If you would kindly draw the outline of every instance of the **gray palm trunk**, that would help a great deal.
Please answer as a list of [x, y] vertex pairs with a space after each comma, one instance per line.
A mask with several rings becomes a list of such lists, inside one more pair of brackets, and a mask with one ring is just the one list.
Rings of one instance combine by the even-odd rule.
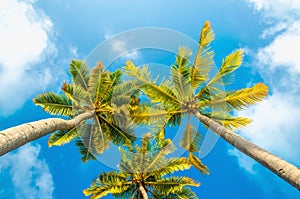
[[4, 130], [0, 132], [0, 156], [1, 156], [15, 149], [32, 141], [42, 137], [50, 133], [54, 132], [58, 130], [69, 130], [73, 128], [86, 119], [90, 118], [94, 115], [94, 111], [86, 112], [81, 114], [70, 120], [66, 120], [58, 118], [50, 118], [24, 124]]
[[267, 151], [247, 140], [235, 133], [227, 129], [218, 123], [211, 119], [201, 114], [197, 111], [195, 111], [194, 114], [200, 121], [211, 129], [229, 143], [238, 149], [245, 154], [249, 156], [273, 172], [293, 186], [300, 190], [300, 169], [282, 159]]

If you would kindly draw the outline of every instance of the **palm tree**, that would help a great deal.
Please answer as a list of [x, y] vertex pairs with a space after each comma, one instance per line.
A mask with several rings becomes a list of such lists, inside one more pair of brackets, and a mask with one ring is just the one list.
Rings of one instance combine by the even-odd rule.
[[[73, 83], [71, 84], [64, 83], [62, 87], [63, 94], [56, 94], [52, 92], [41, 94], [33, 100], [35, 104], [40, 106], [47, 112], [53, 115], [65, 116], [71, 119], [69, 120], [58, 118], [51, 118], [17, 126], [0, 132], [0, 156], [14, 149], [31, 141], [53, 132], [56, 132], [50, 136], [48, 143], [50, 147], [54, 145], [60, 146], [76, 139], [76, 143], [82, 156], [82, 161], [84, 162], [90, 159], [95, 159], [94, 154], [100, 154], [109, 147], [110, 142], [120, 145], [126, 145], [130, 146], [135, 139], [130, 126], [126, 124], [126, 128], [120, 124], [116, 122], [113, 116], [118, 117], [119, 106], [111, 103], [113, 95], [113, 91], [121, 80], [121, 70], [113, 72], [103, 71], [104, 68], [100, 61], [90, 72], [86, 64], [80, 60], [72, 60], [70, 66], [70, 72]], [[120, 93], [123, 90], [118, 89]]]
[[145, 65], [141, 68], [135, 66], [131, 61], [127, 61], [124, 70], [128, 77], [133, 77], [140, 90], [144, 93], [151, 99], [152, 103], [161, 104], [162, 106], [155, 110], [150, 110], [149, 106], [140, 109], [134, 116], [136, 122], [148, 124], [150, 120], [162, 120], [167, 119], [162, 128], [168, 125], [180, 124], [183, 114], [187, 115], [188, 120], [183, 138], [180, 144], [182, 147], [190, 151], [191, 162], [196, 166], [199, 159], [191, 153], [198, 152], [200, 143], [200, 134], [196, 128], [190, 123], [190, 118], [193, 116], [197, 118], [207, 127], [211, 129], [229, 143], [264, 166], [269, 169], [295, 187], [300, 190], [300, 170], [296, 167], [238, 135], [231, 130], [242, 127], [250, 123], [251, 119], [240, 117], [234, 117], [229, 114], [234, 110], [240, 110], [245, 108], [262, 100], [267, 96], [268, 88], [265, 84], [259, 83], [250, 88], [246, 88], [234, 91], [223, 92], [221, 87], [231, 83], [234, 71], [241, 65], [243, 57], [243, 51], [239, 49], [229, 55], [224, 59], [220, 68], [216, 74], [210, 79], [209, 73], [214, 63], [213, 59], [214, 53], [211, 49], [210, 44], [214, 38], [214, 33], [208, 20], [201, 31], [197, 52], [193, 63], [188, 62], [191, 56], [191, 50], [184, 47], [180, 47], [175, 62], [170, 69], [170, 80], [162, 80], [158, 85], [157, 78], [153, 80], [149, 71]]
[[136, 146], [128, 147], [126, 151], [124, 148], [120, 148], [121, 156], [121, 160], [119, 166], [121, 171], [117, 172], [105, 172], [99, 175], [97, 179], [92, 182], [91, 186], [83, 191], [86, 196], [92, 195], [90, 199], [97, 199], [110, 194], [117, 198], [139, 198], [148, 199], [148, 193], [151, 193], [151, 198], [155, 198], [159, 199], [166, 198], [197, 199], [196, 194], [187, 186], [199, 186], [200, 184], [195, 182], [192, 178], [168, 176], [176, 171], [189, 169], [191, 165], [189, 163], [187, 159], [183, 157], [179, 158], [173, 158], [167, 159], [166, 156], [173, 151], [173, 146], [170, 140], [163, 140], [159, 146], [157, 140], [150, 141], [150, 134], [146, 134], [141, 142], [141, 147]]

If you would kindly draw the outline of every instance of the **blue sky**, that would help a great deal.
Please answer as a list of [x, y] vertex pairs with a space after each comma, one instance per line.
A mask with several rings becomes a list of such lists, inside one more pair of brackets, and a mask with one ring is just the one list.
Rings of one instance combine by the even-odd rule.
[[[241, 135], [294, 164], [300, 166], [299, 134], [300, 106], [298, 98], [300, 97], [300, 56], [296, 53], [300, 51], [300, 2], [296, 0], [241, 0], [181, 1], [177, 0], [169, 1], [122, 1], [118, 0], [102, 1], [64, 0], [66, 1], [50, 0], [37, 1], [33, 0], [0, 0], [0, 130], [19, 124], [50, 117], [32, 103], [32, 98], [45, 91], [59, 91], [61, 85], [64, 80], [71, 81], [67, 73], [69, 61], [73, 58], [85, 59], [98, 44], [121, 32], [137, 28], [152, 27], [165, 28], [180, 32], [197, 41], [204, 21], [210, 20], [217, 37], [212, 45], [216, 53], [216, 66], [219, 66], [223, 58], [235, 49], [243, 48], [246, 54], [243, 65], [236, 73], [236, 81], [229, 89], [250, 86], [260, 81], [265, 82], [271, 89], [269, 97], [263, 102], [244, 111], [235, 114], [253, 118], [254, 122], [250, 126], [239, 131]], [[74, 143], [61, 147], [48, 148], [46, 136], [0, 158], [0, 198], [7, 199], [21, 198], [36, 199], [47, 199], [84, 198], [82, 191], [102, 171], [111, 169], [95, 160], [82, 165]], [[203, 184], [195, 190], [199, 198], [231, 199], [246, 198], [287, 198], [291, 199], [300, 197], [298, 191], [261, 166], [231, 147], [220, 138], [213, 149], [203, 158], [203, 162], [210, 167], [211, 175], [203, 177], [193, 169], [183, 173], [194, 177]], [[172, 63], [172, 56], [146, 57], [152, 52], [134, 52], [127, 57], [142, 63], [149, 60], [162, 64]], [[127, 49], [126, 43], [113, 43], [118, 50]]]

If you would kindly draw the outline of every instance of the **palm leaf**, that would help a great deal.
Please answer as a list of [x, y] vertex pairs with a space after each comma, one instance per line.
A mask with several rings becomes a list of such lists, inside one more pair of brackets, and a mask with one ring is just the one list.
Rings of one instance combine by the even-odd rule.
[[88, 90], [88, 89], [89, 71], [87, 66], [84, 61], [80, 60], [72, 60], [70, 66], [70, 71], [69, 69], [71, 76], [72, 74], [72, 80], [74, 84], [79, 85], [80, 85], [83, 89]]
[[224, 110], [230, 111], [233, 108], [239, 110], [243, 109], [248, 106], [256, 103], [261, 101], [267, 96], [268, 92], [268, 88], [265, 84], [261, 83], [258, 83], [252, 87], [226, 93], [226, 97], [222, 97], [225, 96], [221, 94], [212, 97], [211, 101], [209, 102], [210, 106], [215, 107], [219, 107]]
[[48, 146], [50, 147], [55, 146], [61, 146], [70, 142], [76, 138], [80, 137], [76, 129], [78, 127], [75, 127], [69, 130], [61, 131], [61, 130], [54, 133], [50, 135], [48, 142]]
[[208, 74], [214, 64], [213, 57], [214, 57], [214, 53], [210, 48], [210, 44], [214, 39], [215, 36], [209, 21], [206, 21], [202, 29], [200, 36], [198, 47], [193, 66], [191, 72], [191, 83], [190, 96], [193, 88], [194, 89], [198, 87], [201, 83], [207, 81], [209, 78], [209, 74]]
[[190, 164], [186, 158], [182, 157], [183, 158], [172, 158], [168, 159], [166, 165], [159, 169], [155, 170], [152, 171], [148, 173], [145, 177], [146, 180], [148, 177], [152, 177], [152, 176], [158, 179], [166, 175], [173, 173], [177, 171], [182, 171], [190, 168], [191, 165]]
[[182, 47], [178, 49], [178, 55], [177, 55], [175, 64], [171, 65], [170, 74], [170, 79], [173, 84], [176, 97], [181, 101], [187, 101], [188, 97], [187, 94], [189, 90], [190, 82], [190, 72], [188, 67], [189, 63], [188, 63], [190, 55], [191, 55], [191, 51]]
[[86, 105], [90, 104], [92, 103], [88, 101], [88, 95], [89, 95], [87, 91], [83, 89], [80, 85], [68, 84], [64, 82], [62, 88], [62, 90], [64, 93], [70, 100], [74, 102], [76, 106], [80, 106], [85, 104]]
[[194, 153], [189, 153], [188, 161], [197, 169], [203, 174], [209, 174], [209, 172], [208, 167], [203, 164], [198, 157], [193, 154]]
[[204, 115], [219, 123], [226, 128], [230, 129], [231, 130], [239, 129], [246, 126], [252, 122], [252, 120], [248, 118], [240, 117], [233, 117], [229, 114], [225, 112], [218, 112], [216, 111], [212, 113], [203, 113], [203, 115]]
[[81, 154], [81, 159], [83, 163], [84, 161], [84, 163], [88, 161], [89, 160], [96, 160], [96, 159], [92, 153], [87, 149], [85, 145], [84, 140], [80, 139], [77, 139], [76, 141], [76, 145], [78, 149], [80, 154]]
[[33, 99], [33, 102], [37, 105], [41, 106], [43, 109], [45, 111], [51, 114], [56, 115], [70, 116], [71, 118], [73, 115], [73, 106], [72, 101], [68, 99], [65, 95], [59, 95], [52, 92], [48, 92], [50, 93], [46, 93], [38, 95], [37, 97]]
[[198, 152], [200, 148], [201, 135], [200, 134], [198, 130], [190, 124], [190, 114], [188, 117], [188, 122], [185, 129], [183, 138], [180, 142], [180, 146], [191, 152]]
[[109, 172], [107, 173], [103, 172], [105, 173], [99, 175], [99, 177], [95, 180], [93, 182], [90, 187], [84, 190], [83, 192], [85, 196], [93, 195], [89, 198], [93, 199], [97, 199], [105, 196], [111, 193], [112, 194], [119, 194], [125, 192], [129, 189], [131, 185], [130, 184], [126, 184], [126, 176], [119, 174], [115, 172]]
[[106, 116], [99, 114], [98, 113], [98, 118], [102, 126], [102, 130], [104, 131], [106, 136], [111, 140], [112, 140], [114, 144], [121, 145], [131, 146], [134, 141], [136, 138], [131, 127], [132, 126], [129, 126], [121, 128], [117, 125], [115, 124], [114, 119], [112, 116], [106, 115]]
[[218, 72], [215, 75], [202, 90], [199, 91], [196, 95], [197, 98], [201, 99], [201, 95], [206, 93], [208, 95], [215, 91], [218, 92], [220, 91], [218, 87], [216, 86], [220, 85], [223, 86], [230, 83], [232, 79], [233, 75], [232, 72], [233, 72], [238, 68], [239, 68], [242, 63], [243, 55], [243, 50], [239, 49], [229, 55], [223, 60], [222, 65]]
[[148, 72], [148, 70], [147, 66], [145, 66], [141, 68], [135, 66], [131, 61], [127, 61], [125, 68], [124, 66], [125, 74], [130, 77], [134, 77], [137, 83], [137, 86], [141, 88], [146, 95], [155, 103], [155, 102], [159, 102], [163, 104], [174, 104], [178, 105], [180, 103], [174, 94], [172, 90], [170, 85], [171, 85], [169, 81], [162, 81], [159, 87], [156, 83], [157, 77], [156, 80], [152, 80], [150, 72]]
[[171, 178], [160, 179], [155, 182], [145, 182], [145, 184], [154, 188], [155, 190], [164, 195], [168, 195], [173, 192], [178, 192], [183, 190], [181, 189], [185, 186], [200, 186], [200, 184], [195, 182], [192, 178], [184, 177], [169, 177]]

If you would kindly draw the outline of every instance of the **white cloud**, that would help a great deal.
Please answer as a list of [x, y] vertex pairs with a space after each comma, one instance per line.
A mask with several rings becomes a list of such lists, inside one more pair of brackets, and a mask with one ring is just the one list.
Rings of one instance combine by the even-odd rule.
[[[255, 54], [250, 53], [256, 60], [252, 63], [270, 88], [270, 94], [268, 98], [262, 102], [236, 114], [251, 118], [254, 120], [252, 124], [240, 131], [241, 135], [246, 138], [269, 151], [298, 166], [300, 165], [300, 155], [299, 144], [300, 136], [299, 132], [300, 126], [300, 103], [298, 99], [300, 99], [300, 58], [299, 54], [300, 50], [300, 0], [245, 0], [255, 6], [254, 9], [262, 15], [262, 21], [266, 23], [267, 27], [262, 33], [261, 38], [268, 38], [273, 40], [268, 45], [259, 48]], [[289, 188], [287, 183], [283, 183], [274, 175], [267, 175], [265, 170], [262, 170], [254, 161], [235, 149], [230, 149], [229, 153], [237, 158], [239, 165], [249, 173], [256, 176], [256, 182], [260, 184], [265, 189], [282, 191]], [[280, 186], [265, 186], [268, 184], [277, 184], [277, 181]], [[291, 189], [292, 194], [296, 194]]]
[[0, 94], [0, 115], [7, 115], [12, 113], [17, 109], [21, 107], [26, 100], [32, 98], [32, 95], [39, 91], [44, 89], [50, 82], [52, 76], [49, 68], [45, 68], [44, 62], [47, 56], [52, 55], [55, 51], [54, 45], [50, 40], [52, 32], [52, 22], [44, 13], [33, 6], [34, 1], [1, 0], [0, 5], [0, 83], [1, 87]]
[[18, 199], [24, 198], [29, 199], [51, 199], [54, 189], [52, 176], [49, 170], [48, 166], [44, 160], [39, 158], [41, 148], [39, 144], [35, 146], [29, 144], [22, 147], [15, 153], [9, 154], [4, 156], [0, 158], [0, 163], [2, 170], [9, 169], [9, 173], [14, 187], [15, 193], [15, 198]]

